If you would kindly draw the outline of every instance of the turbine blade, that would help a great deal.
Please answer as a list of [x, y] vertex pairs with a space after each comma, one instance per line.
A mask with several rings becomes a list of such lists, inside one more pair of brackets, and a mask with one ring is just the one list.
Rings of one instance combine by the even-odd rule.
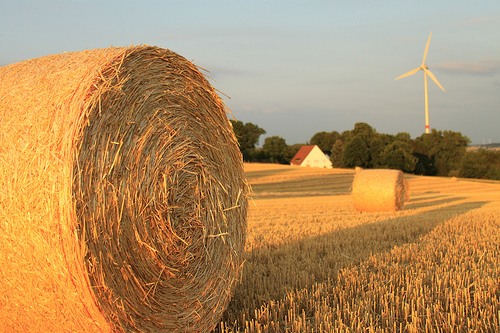
[[395, 79], [396, 80], [412, 75], [419, 71], [422, 68], [418, 67], [420, 68], [417, 68], [411, 71], [400, 76]]
[[446, 90], [442, 87], [442, 86], [438, 81], [437, 79], [430, 70], [426, 69], [424, 69], [424, 70], [438, 86], [444, 91]]
[[425, 62], [429, 46], [432, 34], [432, 32], [431, 30], [426, 47], [424, 53], [422, 64], [422, 66], [426, 67], [425, 66]]

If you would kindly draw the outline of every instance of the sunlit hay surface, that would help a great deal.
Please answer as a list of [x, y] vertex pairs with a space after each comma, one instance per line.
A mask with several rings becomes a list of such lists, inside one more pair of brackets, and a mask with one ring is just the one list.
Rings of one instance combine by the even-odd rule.
[[[334, 195], [310, 196], [309, 189], [296, 193], [294, 197], [286, 197], [269, 186], [264, 189], [271, 195], [263, 198], [258, 191], [249, 207], [248, 234], [242, 279], [217, 332], [473, 332], [495, 332], [500, 330], [500, 283], [500, 227], [497, 217], [500, 213], [500, 181], [470, 181], [450, 182], [450, 178], [404, 175], [412, 189], [412, 200], [401, 211], [360, 213], [353, 207], [348, 187]], [[254, 166], [248, 174], [258, 180], [259, 170]], [[273, 175], [277, 177], [291, 169], [286, 167]], [[335, 170], [322, 178], [327, 182]], [[344, 173], [344, 178], [352, 180], [352, 174]]]
[[155, 47], [140, 46], [86, 51], [44, 57], [0, 68], [0, 300], [0, 331], [5, 332], [142, 332], [165, 331], [208, 332], [215, 326], [228, 304], [240, 273], [246, 232], [247, 189], [240, 152], [222, 102], [208, 82], [193, 64], [173, 52]]
[[354, 208], [358, 211], [366, 212], [387, 211], [396, 211], [404, 209], [405, 195], [405, 187], [403, 173], [397, 170], [378, 170], [364, 170], [360, 171], [355, 175], [352, 187], [352, 197]]

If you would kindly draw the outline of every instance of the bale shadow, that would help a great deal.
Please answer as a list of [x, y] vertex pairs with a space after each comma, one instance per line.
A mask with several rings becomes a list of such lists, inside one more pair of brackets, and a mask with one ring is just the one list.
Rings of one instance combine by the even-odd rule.
[[252, 190], [256, 196], [263, 197], [267, 195], [271, 195], [274, 197], [298, 197], [310, 193], [318, 193], [318, 195], [332, 195], [345, 194], [349, 193], [353, 178], [351, 175], [347, 176], [344, 174], [324, 174], [326, 175], [302, 177], [260, 184], [252, 184]]
[[[430, 193], [419, 193], [421, 194], [413, 195], [411, 197], [410, 202], [417, 202], [427, 200], [432, 200], [437, 199], [450, 197], [450, 195], [443, 194], [437, 195], [433, 195], [429, 196], [428, 194]], [[434, 194], [438, 192], [433, 193]]]
[[279, 169], [272, 169], [268, 170], [250, 171], [249, 171], [245, 173], [246, 179], [249, 181], [277, 174], [285, 174], [290, 172], [293, 170]]
[[[426, 201], [430, 198], [426, 198], [421, 200], [415, 201], [411, 201], [407, 204], [405, 204], [405, 209], [416, 209], [424, 207], [428, 207], [437, 206], [444, 204], [450, 203], [466, 199], [466, 197], [452, 197], [444, 195], [440, 196], [437, 196], [431, 197], [432, 201]], [[444, 197], [448, 197], [449, 198], [444, 198]], [[435, 200], [435, 199], [439, 199], [439, 200]]]

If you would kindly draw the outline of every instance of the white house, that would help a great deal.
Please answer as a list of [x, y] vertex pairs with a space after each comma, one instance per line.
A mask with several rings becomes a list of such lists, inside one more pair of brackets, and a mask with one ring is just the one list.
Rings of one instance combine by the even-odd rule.
[[332, 168], [332, 164], [328, 157], [325, 155], [317, 145], [310, 145], [306, 146], [302, 146], [295, 156], [293, 158], [290, 163], [290, 165], [295, 166], [307, 167], [311, 167]]

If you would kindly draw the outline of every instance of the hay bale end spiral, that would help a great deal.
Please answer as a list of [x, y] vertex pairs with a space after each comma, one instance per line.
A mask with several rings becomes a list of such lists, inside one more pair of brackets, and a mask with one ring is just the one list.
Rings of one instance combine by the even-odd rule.
[[191, 62], [169, 50], [150, 46], [134, 46], [59, 54], [21, 62], [0, 68], [0, 296], [0, 332], [153, 332], [157, 331], [206, 332], [214, 328], [228, 304], [240, 273], [246, 232], [247, 188], [241, 155], [223, 103], [205, 78]]

